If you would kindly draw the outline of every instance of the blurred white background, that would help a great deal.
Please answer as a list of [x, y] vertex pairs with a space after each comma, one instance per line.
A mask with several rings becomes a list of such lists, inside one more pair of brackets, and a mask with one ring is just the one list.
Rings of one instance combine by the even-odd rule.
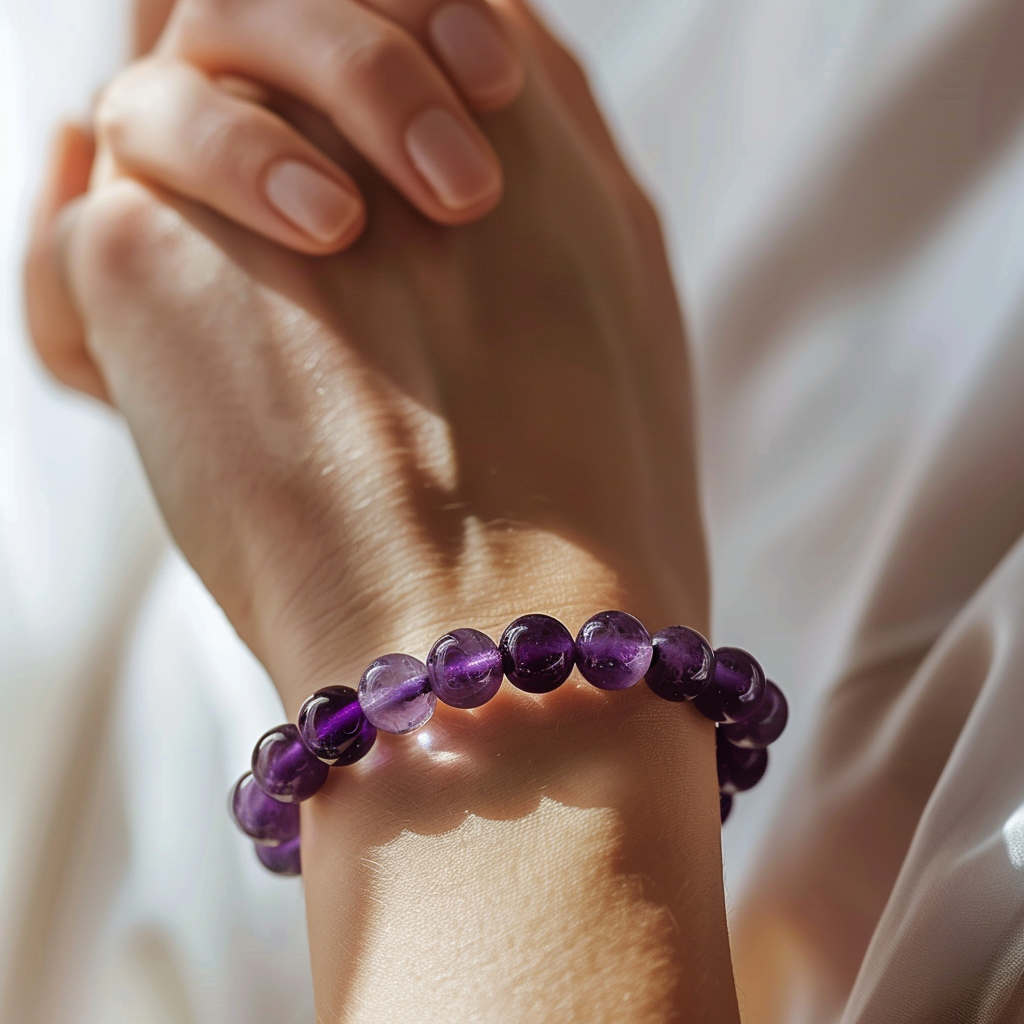
[[[740, 0], [548, 0], [543, 6], [584, 55], [624, 144], [661, 207], [693, 336], [714, 585], [714, 641], [750, 647], [792, 698], [793, 723], [757, 796], [740, 799], [725, 833], [728, 887], [735, 896], [772, 841], [771, 822], [807, 748], [819, 704], [837, 679], [887, 658], [926, 650], [1015, 539], [1020, 528], [1011, 515], [978, 533], [976, 511], [998, 503], [999, 472], [982, 487], [962, 487], [949, 451], [963, 435], [983, 454], [1007, 434], [964, 431], [970, 412], [1013, 407], [1024, 290], [1024, 142], [1012, 59], [992, 50], [1006, 4], [996, 0]], [[21, 316], [19, 257], [46, 145], [58, 117], [87, 112], [91, 95], [124, 60], [127, 14], [116, 0], [0, 0], [0, 724], [0, 1019], [11, 1024], [143, 1022], [250, 1024], [312, 1020], [300, 885], [265, 875], [227, 820], [224, 793], [247, 762], [251, 742], [282, 714], [267, 680], [165, 537], [127, 435], [115, 415], [48, 382], [27, 346]], [[963, 519], [929, 534], [928, 495]]]

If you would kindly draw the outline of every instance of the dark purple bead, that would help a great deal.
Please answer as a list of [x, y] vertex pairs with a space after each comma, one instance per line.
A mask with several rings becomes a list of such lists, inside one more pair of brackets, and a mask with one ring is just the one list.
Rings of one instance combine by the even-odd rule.
[[529, 614], [517, 618], [505, 629], [499, 644], [505, 675], [514, 686], [526, 692], [537, 694], [553, 691], [569, 677], [573, 668], [575, 648], [572, 635], [560, 621], [545, 614]]
[[264, 793], [256, 783], [251, 772], [247, 772], [238, 781], [232, 789], [229, 802], [233, 819], [241, 831], [258, 843], [273, 846], [289, 841], [299, 834], [299, 810], [296, 804], [284, 803]]
[[732, 794], [750, 789], [758, 783], [764, 774], [768, 763], [768, 751], [763, 749], [746, 749], [737, 747], [717, 736], [716, 753], [717, 769], [720, 792]]
[[733, 796], [728, 793], [720, 793], [720, 820], [723, 825], [730, 814], [733, 804]]
[[683, 626], [671, 626], [655, 634], [652, 638], [652, 654], [651, 663], [646, 675], [646, 682], [653, 692], [666, 700], [677, 702], [695, 699], [704, 691], [710, 680], [714, 663], [714, 653], [708, 641], [697, 631]]
[[759, 664], [749, 653], [737, 648], [723, 647], [717, 649], [710, 683], [694, 703], [703, 716], [717, 722], [736, 722], [755, 709], [765, 692], [765, 677]]
[[460, 627], [441, 637], [431, 648], [426, 663], [431, 686], [438, 699], [452, 707], [466, 709], [479, 707], [491, 699], [500, 687], [503, 675], [501, 655], [493, 641], [486, 634], [474, 629]]
[[378, 731], [366, 718], [358, 700], [356, 691], [344, 686], [331, 686], [317, 691], [304, 702], [298, 714], [297, 725], [300, 737], [307, 750], [326, 764], [334, 766], [350, 765], [363, 757], [372, 748]]
[[784, 730], [788, 720], [788, 704], [781, 690], [772, 681], [767, 680], [764, 695], [753, 711], [739, 722], [720, 726], [720, 732], [723, 738], [736, 746], [751, 749], [765, 748], [776, 741]]
[[255, 843], [256, 855], [265, 867], [276, 874], [295, 876], [301, 874], [300, 838], [296, 837], [292, 840], [275, 847], [270, 847]]
[[270, 730], [258, 741], [252, 756], [252, 773], [259, 787], [266, 793], [283, 802], [299, 802], [312, 796], [322, 787], [327, 777], [329, 767], [305, 749], [295, 725], [285, 724]]
[[651, 637], [640, 621], [630, 614], [620, 611], [605, 611], [592, 617], [581, 627], [575, 642], [577, 666], [585, 679], [596, 687], [607, 690], [621, 690], [636, 684], [647, 673], [652, 657]]
[[406, 734], [424, 725], [434, 713], [437, 697], [432, 691], [424, 663], [408, 655], [398, 653], [385, 655], [375, 660], [364, 672], [359, 682], [358, 699], [368, 720], [379, 729], [393, 734]]

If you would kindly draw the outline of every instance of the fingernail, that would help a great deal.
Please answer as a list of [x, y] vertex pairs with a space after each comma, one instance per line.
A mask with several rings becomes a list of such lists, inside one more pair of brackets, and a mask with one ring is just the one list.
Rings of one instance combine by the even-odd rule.
[[461, 209], [477, 204], [500, 189], [501, 177], [496, 162], [453, 114], [443, 108], [431, 108], [416, 117], [406, 131], [405, 142], [410, 159], [444, 205], [452, 209]]
[[463, 90], [471, 99], [481, 103], [500, 102], [515, 96], [523, 84], [523, 71], [518, 55], [490, 18], [469, 3], [455, 2], [441, 7], [431, 19], [429, 29], [432, 42], [443, 62]]
[[265, 189], [268, 200], [285, 218], [318, 242], [327, 243], [339, 238], [361, 214], [361, 205], [356, 197], [310, 165], [291, 160], [275, 163], [266, 174]]

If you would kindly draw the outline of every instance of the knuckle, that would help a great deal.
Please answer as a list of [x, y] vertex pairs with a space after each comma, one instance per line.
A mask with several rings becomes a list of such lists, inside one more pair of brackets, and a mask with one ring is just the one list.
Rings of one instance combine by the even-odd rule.
[[350, 42], [337, 48], [329, 59], [331, 80], [344, 92], [359, 92], [367, 90], [390, 92], [407, 73], [409, 66], [419, 62], [421, 56], [418, 44], [404, 31], [396, 26], [380, 29], [355, 42]]
[[133, 63], [108, 83], [99, 96], [94, 111], [94, 124], [97, 137], [119, 153], [130, 153], [132, 140], [138, 135], [146, 136], [145, 128], [156, 120], [166, 120], [169, 112], [182, 106], [188, 95], [183, 87], [187, 76], [183, 76], [182, 69], [174, 63], [148, 58]]
[[231, 116], [219, 109], [205, 109], [197, 112], [190, 122], [190, 129], [187, 136], [187, 161], [189, 176], [197, 181], [235, 180], [246, 157], [259, 152], [256, 142], [253, 119], [240, 116]]
[[160, 258], [173, 246], [177, 216], [140, 184], [128, 179], [121, 179], [103, 186], [93, 192], [85, 203], [77, 224], [71, 257], [76, 288], [86, 305], [92, 300], [102, 304], [126, 289], [132, 289], [151, 279]]
[[94, 112], [94, 127], [98, 138], [115, 145], [120, 141], [130, 120], [137, 77], [135, 67], [126, 70], [110, 81], [99, 95]]

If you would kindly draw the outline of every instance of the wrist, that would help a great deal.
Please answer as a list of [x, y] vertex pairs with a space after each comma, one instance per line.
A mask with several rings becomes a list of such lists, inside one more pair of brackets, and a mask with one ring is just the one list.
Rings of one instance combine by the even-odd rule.
[[[333, 776], [321, 794], [303, 806], [303, 865], [311, 933], [328, 939], [313, 948], [320, 1015], [335, 1020], [344, 1006], [361, 1008], [366, 1020], [411, 1019], [598, 1020], [668, 1019], [676, 1014], [706, 1021], [731, 1021], [734, 1007], [722, 887], [713, 727], [689, 705], [668, 705], [641, 685], [624, 694], [605, 693], [571, 679], [558, 691], [536, 699], [524, 693], [514, 721], [492, 703], [473, 712], [439, 713], [416, 737], [385, 737], [377, 753]], [[508, 947], [509, 936], [529, 937], [527, 946]], [[565, 690], [559, 713], [544, 714]], [[491, 1010], [475, 1002], [485, 994]]]
[[[574, 674], [559, 689], [538, 697], [505, 684], [488, 704], [466, 712], [439, 703], [429, 723], [409, 737], [380, 733], [367, 757], [331, 775], [323, 791], [302, 806], [302, 855], [320, 1015], [327, 1019], [458, 1019], [561, 1020], [568, 1002], [579, 1019], [655, 1019], [685, 1013], [707, 1021], [732, 1021], [734, 1006], [721, 877], [719, 809], [713, 726], [689, 704], [666, 703], [641, 684], [622, 694], [599, 690]], [[384, 652], [399, 651], [424, 659], [434, 639], [456, 626], [473, 625], [497, 639], [508, 622], [529, 610], [555, 615], [574, 633], [586, 618], [605, 608], [626, 607], [655, 629], [674, 621], [670, 605], [650, 590], [628, 585], [604, 562], [548, 533], [511, 529], [474, 538], [443, 571], [380, 575], [390, 583], [360, 607], [341, 603], [334, 624], [313, 642], [294, 643], [285, 686], [290, 716], [313, 689], [335, 682], [354, 687], [365, 665]], [[509, 936], [529, 937], [528, 948], [506, 949]], [[467, 956], [479, 963], [480, 980], [464, 961]]]
[[290, 718], [308, 695], [324, 685], [339, 684], [355, 687], [364, 668], [375, 658], [390, 652], [405, 652], [423, 660], [436, 639], [453, 628], [472, 625], [497, 641], [508, 622], [527, 612], [543, 612], [561, 620], [573, 634], [592, 614], [611, 607], [630, 611], [654, 630], [670, 623], [685, 623], [706, 633], [706, 609], [700, 600], [659, 593], [637, 574], [630, 574], [557, 535], [532, 528], [509, 526], [466, 530], [457, 556], [448, 559], [424, 556], [404, 546], [391, 556], [382, 553], [357, 589], [350, 589], [349, 579], [332, 580], [329, 559], [305, 577], [300, 597], [291, 589], [283, 600], [263, 599], [258, 651], [276, 682]]

